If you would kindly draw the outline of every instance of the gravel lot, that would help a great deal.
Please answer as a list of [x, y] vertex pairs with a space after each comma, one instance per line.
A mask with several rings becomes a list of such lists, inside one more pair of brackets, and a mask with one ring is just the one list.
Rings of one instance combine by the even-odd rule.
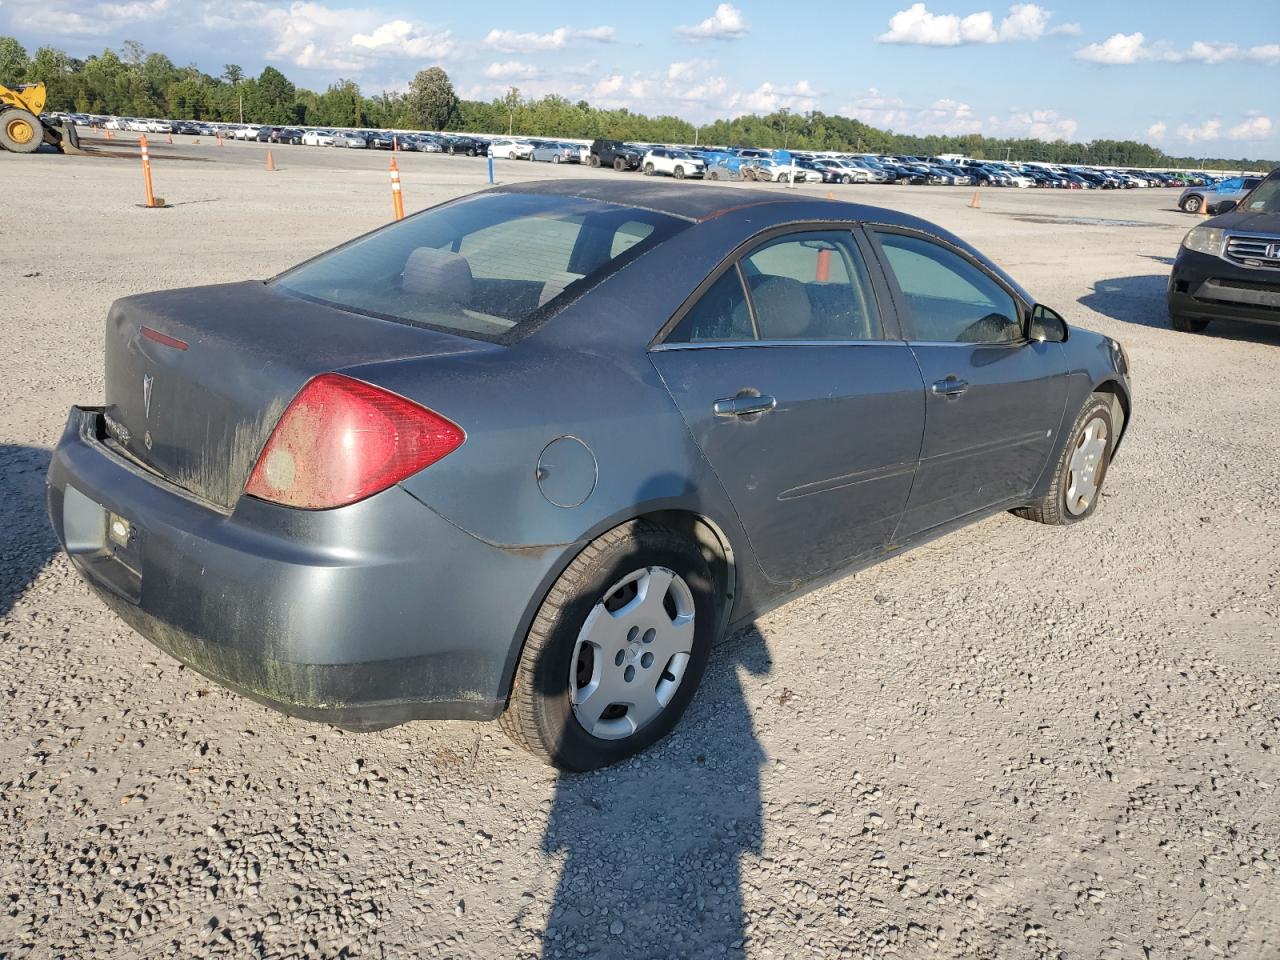
[[[903, 208], [941, 222], [989, 253], [1070, 322], [1121, 338], [1133, 361], [1137, 413], [1096, 518], [1063, 531], [1001, 515], [779, 608], [717, 650], [698, 698], [675, 736], [643, 757], [599, 774], [558, 778], [487, 725], [421, 723], [361, 736], [286, 718], [226, 692], [168, 659], [106, 612], [58, 554], [43, 511], [43, 473], [70, 404], [100, 399], [103, 318], [112, 299], [139, 291], [268, 275], [390, 217], [386, 153], [273, 147], [278, 173], [263, 171], [264, 145], [158, 147], [156, 189], [174, 208], [145, 211], [136, 160], [0, 156], [7, 192], [0, 266], [6, 293], [0, 411], [0, 957], [687, 957], [1273, 958], [1280, 955], [1280, 653], [1277, 649], [1280, 493], [1275, 382], [1280, 332], [1225, 324], [1200, 337], [1175, 334], [1164, 323], [1164, 277], [1189, 218], [1173, 209], [1176, 190], [1079, 193], [985, 189], [975, 211], [967, 189], [836, 186], [839, 196]], [[485, 161], [411, 154], [400, 158], [407, 206], [414, 209], [482, 186]], [[499, 178], [617, 173], [498, 161]]]

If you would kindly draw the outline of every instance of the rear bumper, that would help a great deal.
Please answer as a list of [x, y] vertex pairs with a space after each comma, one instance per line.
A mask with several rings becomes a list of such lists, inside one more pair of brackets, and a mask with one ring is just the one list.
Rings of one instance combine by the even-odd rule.
[[[539, 597], [561, 551], [552, 548], [511, 550], [481, 542], [440, 517], [398, 486], [349, 507], [325, 511], [290, 510], [244, 497], [230, 516], [215, 511], [118, 454], [100, 440], [98, 410], [74, 408], [48, 470], [47, 505], [54, 529], [78, 572], [123, 620], [162, 650], [228, 688], [292, 715], [354, 729], [375, 729], [414, 719], [492, 719], [504, 709], [508, 672], [526, 630], [531, 598]], [[109, 525], [116, 516], [130, 523], [124, 544], [112, 539]]]
[[1231, 319], [1250, 322], [1280, 323], [1280, 269], [1251, 269], [1233, 264], [1219, 257], [1184, 250], [1180, 251], [1170, 276], [1168, 288], [1168, 305], [1171, 314], [1189, 318], [1212, 319]]

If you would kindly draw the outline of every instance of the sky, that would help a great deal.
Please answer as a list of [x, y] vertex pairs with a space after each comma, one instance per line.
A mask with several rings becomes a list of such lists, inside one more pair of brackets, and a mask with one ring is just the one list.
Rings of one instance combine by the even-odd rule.
[[845, 0], [839, 3], [774, 3], [651, 0], [641, 3], [407, 2], [400, 0], [222, 0], [0, 0], [0, 33], [16, 36], [30, 50], [49, 43], [79, 57], [132, 40], [217, 76], [228, 62], [255, 74], [269, 63], [300, 85], [321, 90], [340, 76], [357, 80], [367, 94], [403, 90], [416, 71], [435, 64], [446, 68], [461, 96], [488, 100], [515, 85], [526, 97], [554, 93], [600, 105], [681, 116], [695, 122], [785, 108], [843, 114], [895, 132], [1140, 140], [1158, 145], [1173, 155], [1280, 158], [1280, 0], [1234, 0], [1226, 17], [1199, 0], [1073, 0], [1069, 2], [994, 4], [976, 0]]

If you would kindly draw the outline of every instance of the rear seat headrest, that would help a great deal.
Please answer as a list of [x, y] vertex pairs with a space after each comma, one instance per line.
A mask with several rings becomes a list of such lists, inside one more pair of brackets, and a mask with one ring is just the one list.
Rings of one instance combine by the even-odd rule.
[[468, 304], [472, 296], [473, 276], [468, 262], [464, 257], [456, 253], [429, 247], [418, 247], [413, 250], [407, 259], [402, 276], [402, 290], [407, 293], [421, 295], [437, 301], [461, 304]]

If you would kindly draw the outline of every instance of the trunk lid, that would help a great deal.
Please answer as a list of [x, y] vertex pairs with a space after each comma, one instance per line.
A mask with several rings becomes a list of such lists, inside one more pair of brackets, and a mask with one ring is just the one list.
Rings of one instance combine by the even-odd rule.
[[310, 378], [322, 372], [343, 371], [358, 377], [358, 366], [391, 360], [456, 355], [498, 349], [489, 344], [412, 325], [353, 314], [287, 294], [258, 281], [143, 294], [116, 301], [108, 316], [105, 359], [106, 429], [111, 439], [139, 462], [180, 487], [222, 509], [232, 510], [262, 447], [291, 399]]

